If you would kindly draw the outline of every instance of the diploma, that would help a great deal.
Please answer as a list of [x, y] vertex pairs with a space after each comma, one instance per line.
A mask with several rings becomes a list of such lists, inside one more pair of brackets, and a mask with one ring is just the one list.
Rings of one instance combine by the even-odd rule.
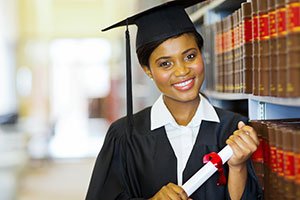
[[[182, 187], [184, 189], [188, 196], [189, 196], [194, 192], [209, 178], [217, 171], [218, 171], [218, 169], [210, 160], [209, 162], [205, 164], [202, 168], [191, 177]], [[222, 161], [222, 164], [226, 163], [233, 154], [233, 152], [230, 146], [228, 145], [224, 147], [218, 154]]]

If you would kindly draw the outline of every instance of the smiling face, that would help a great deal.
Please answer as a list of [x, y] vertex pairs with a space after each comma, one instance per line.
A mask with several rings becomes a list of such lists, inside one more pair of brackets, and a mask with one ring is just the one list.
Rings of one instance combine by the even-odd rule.
[[159, 45], [151, 54], [149, 60], [149, 67], [145, 66], [142, 66], [147, 75], [154, 80], [157, 86], [164, 96], [165, 103], [172, 101], [189, 102], [198, 99], [199, 91], [204, 79], [204, 66], [202, 56], [193, 34], [186, 33], [176, 37], [168, 39]]

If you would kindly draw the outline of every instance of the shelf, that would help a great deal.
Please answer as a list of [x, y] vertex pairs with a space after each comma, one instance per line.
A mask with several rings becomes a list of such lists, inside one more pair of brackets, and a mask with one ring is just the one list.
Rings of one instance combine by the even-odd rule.
[[239, 100], [248, 99], [248, 95], [247, 94], [231, 93], [222, 93], [214, 91], [204, 91], [205, 92], [203, 93], [209, 97], [220, 100]]
[[286, 98], [272, 97], [256, 96], [251, 94], [247, 94], [227, 93], [223, 93], [212, 91], [205, 91], [204, 94], [206, 94], [208, 97], [221, 100], [242, 100], [246, 99], [253, 100], [261, 102], [275, 104], [279, 105], [290, 106], [299, 107], [300, 105], [300, 98]]
[[300, 98], [285, 98], [271, 97], [267, 97], [259, 96], [249, 95], [250, 97], [250, 99], [255, 100], [261, 102], [269, 103], [274, 104], [289, 106], [300, 106]]

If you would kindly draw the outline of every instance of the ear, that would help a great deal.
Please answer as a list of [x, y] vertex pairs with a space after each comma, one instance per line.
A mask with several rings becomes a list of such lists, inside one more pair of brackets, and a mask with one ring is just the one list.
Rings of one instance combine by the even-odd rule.
[[151, 80], [153, 77], [151, 71], [149, 67], [145, 65], [142, 65], [142, 67], [144, 71]]

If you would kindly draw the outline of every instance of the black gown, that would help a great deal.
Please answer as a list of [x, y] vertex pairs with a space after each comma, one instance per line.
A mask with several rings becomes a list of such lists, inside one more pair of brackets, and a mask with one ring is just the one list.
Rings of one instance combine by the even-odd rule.
[[[108, 130], [105, 141], [96, 161], [87, 195], [85, 200], [111, 200], [146, 199], [150, 198], [159, 191], [162, 187], [170, 182], [177, 183], [177, 162], [175, 154], [167, 137], [164, 127], [150, 131], [150, 112], [151, 108], [149, 107], [134, 115], [134, 128], [130, 135], [126, 134], [126, 118], [123, 118], [113, 123]], [[219, 152], [225, 145], [226, 139], [237, 129], [237, 125], [240, 120], [247, 122], [246, 118], [234, 113], [217, 108], [215, 108], [221, 123], [206, 121], [202, 121], [196, 141], [183, 173], [183, 184], [204, 165], [202, 161], [203, 156], [212, 152]], [[218, 172], [211, 176], [202, 186], [191, 195], [192, 200], [201, 200], [210, 199], [215, 200], [226, 199], [230, 199], [227, 186], [217, 186], [218, 180]], [[262, 191], [260, 187], [250, 159], [247, 162], [248, 172], [246, 186], [242, 198], [247, 200], [262, 199]], [[228, 165], [224, 164], [225, 175], [228, 176]]]

